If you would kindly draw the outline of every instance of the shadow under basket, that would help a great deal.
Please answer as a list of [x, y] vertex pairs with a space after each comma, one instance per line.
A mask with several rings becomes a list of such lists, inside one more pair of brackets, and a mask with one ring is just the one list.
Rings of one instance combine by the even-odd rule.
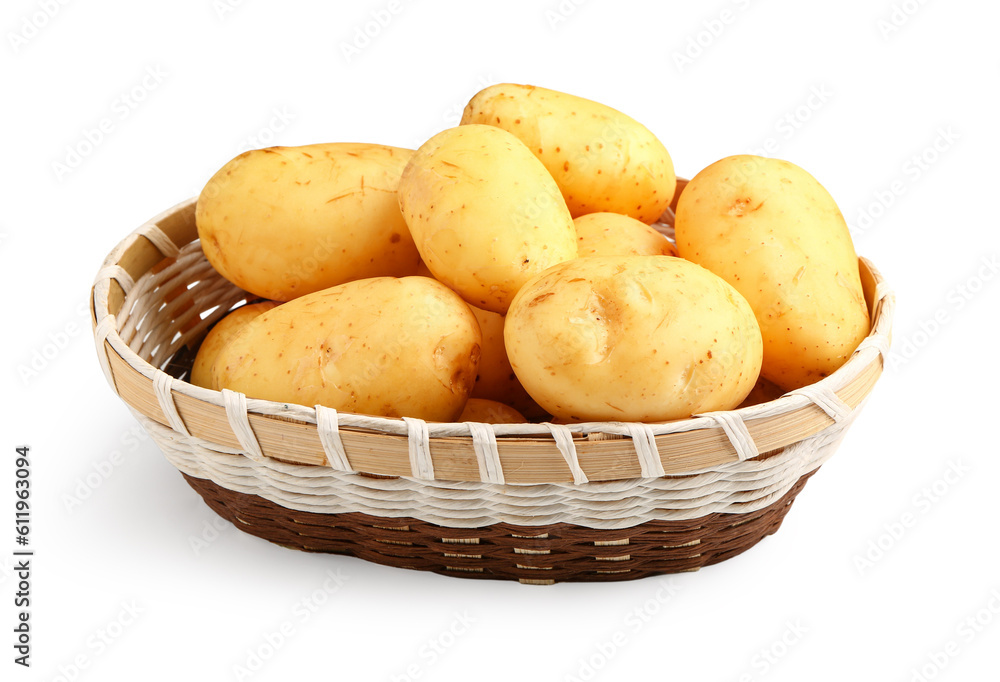
[[245, 532], [293, 549], [351, 555], [376, 563], [461, 577], [503, 579], [538, 584], [572, 581], [616, 581], [691, 570], [732, 558], [776, 531], [807, 479], [831, 456], [879, 378], [889, 346], [894, 298], [874, 266], [863, 258], [858, 261], [872, 323], [871, 332], [844, 366], [822, 381], [758, 405], [659, 424], [604, 422], [567, 425], [533, 424], [430, 423], [411, 418], [391, 419], [254, 399], [231, 391], [211, 391], [185, 382], [194, 353], [212, 323], [252, 297], [219, 276], [206, 261], [197, 240], [192, 199], [156, 217], [125, 238], [106, 259], [92, 290], [92, 311], [98, 358], [110, 384], [171, 462], [214, 511]]

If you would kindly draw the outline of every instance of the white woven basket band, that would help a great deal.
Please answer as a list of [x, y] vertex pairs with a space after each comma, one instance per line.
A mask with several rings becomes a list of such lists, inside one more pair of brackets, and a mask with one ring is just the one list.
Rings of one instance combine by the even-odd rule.
[[498, 450], [495, 433], [491, 425], [474, 422], [466, 422], [470, 432], [477, 461], [481, 481], [504, 485], [505, 481]]
[[790, 392], [791, 394], [804, 396], [819, 407], [837, 423], [851, 415], [852, 410], [834, 391], [829, 385], [821, 382], [803, 387]]
[[[698, 520], [709, 514], [748, 514], [768, 508], [829, 458], [865, 402], [852, 410], [830, 389], [809, 387], [792, 400], [777, 400], [745, 410], [717, 412], [667, 423], [504, 424], [442, 423], [354, 414], [329, 408], [255, 400], [228, 389], [218, 393], [195, 387], [162, 372], [182, 345], [193, 347], [212, 323], [248, 295], [213, 270], [196, 240], [177, 249], [168, 235], [184, 220], [194, 229], [193, 202], [187, 202], [178, 218], [147, 224], [120, 243], [105, 262], [118, 264], [137, 240], [144, 254], [177, 255], [134, 280], [121, 266], [102, 266], [93, 292], [98, 356], [105, 376], [173, 464], [190, 477], [208, 480], [232, 492], [261, 497], [285, 508], [323, 514], [360, 513], [387, 519], [415, 519], [449, 528], [478, 528], [497, 523], [533, 528], [561, 522], [590, 528], [625, 529], [650, 521]], [[826, 382], [833, 388], [867, 391], [879, 365], [879, 352], [887, 363], [894, 297], [872, 268], [876, 291], [872, 333], [835, 379]], [[774, 415], [776, 428], [784, 430], [786, 412], [792, 425], [800, 417], [821, 430], [783, 447], [774, 447], [771, 429], [758, 448], [747, 426]], [[386, 476], [360, 476], [351, 463], [363, 455], [385, 449]], [[667, 443], [700, 442], [711, 451], [711, 460], [677, 451]], [[108, 314], [109, 292], [119, 286], [129, 294], [113, 315]], [[227, 428], [207, 406], [222, 406], [234, 437], [212, 438]], [[531, 472], [520, 468], [525, 456], [544, 449], [544, 470], [531, 461]], [[192, 419], [192, 428], [212, 422], [205, 436], [187, 435], [185, 419]], [[286, 420], [316, 429], [314, 436], [284, 429]], [[281, 450], [287, 434], [306, 436], [289, 444], [287, 462]], [[445, 475], [461, 469], [456, 479], [435, 477], [435, 463]], [[597, 482], [591, 482], [580, 461], [586, 461]], [[656, 230], [672, 234], [670, 226], [657, 223]], [[627, 470], [629, 478], [604, 479]], [[820, 416], [811, 401], [837, 422]], [[263, 456], [262, 442], [275, 458]], [[706, 436], [673, 436], [690, 431]], [[664, 443], [664, 454], [658, 453], [657, 440]]]
[[112, 265], [108, 265], [100, 269], [95, 279], [95, 283], [107, 279], [116, 279], [127, 296], [134, 287], [135, 283], [131, 275], [123, 268], [116, 264]]
[[872, 335], [865, 338], [859, 345], [855, 353], [859, 353], [865, 349], [870, 348], [876, 349], [881, 355], [884, 361], [888, 359], [890, 345], [890, 341], [888, 337], [884, 335]]
[[166, 258], [176, 258], [179, 253], [179, 249], [169, 237], [154, 223], [148, 223], [141, 227], [139, 233], [150, 241], [160, 252]]
[[733, 446], [740, 461], [743, 461], [757, 457], [760, 453], [741, 416], [734, 412], [721, 411], [701, 414], [696, 416], [711, 418], [723, 429]]
[[320, 441], [328, 460], [329, 466], [334, 469], [352, 473], [356, 472], [351, 466], [340, 436], [338, 416], [336, 409], [320, 405], [316, 405], [317, 430]]
[[407, 426], [408, 442], [408, 451], [412, 475], [416, 478], [426, 480], [434, 480], [434, 469], [429, 447], [429, 433], [427, 423], [421, 419], [402, 417]]
[[248, 419], [246, 398], [244, 394], [227, 389], [221, 391], [229, 423], [238, 441], [248, 457], [257, 463], [265, 459], [259, 443], [251, 427]]
[[328, 514], [358, 512], [390, 518], [407, 517], [450, 527], [472, 528], [497, 523], [534, 526], [566, 522], [594, 528], [625, 528], [654, 519], [673, 520], [697, 518], [713, 512], [744, 514], [766, 507], [787, 492], [802, 475], [818, 468], [832, 454], [850, 419], [810, 439], [787, 446], [767, 460], [736, 461], [700, 474], [604, 482], [580, 486], [571, 482], [508, 485], [474, 481], [451, 482], [438, 480], [430, 484], [407, 476], [389, 479], [362, 477], [325, 467], [306, 467], [269, 458], [258, 464], [246, 457], [232, 457], [240, 449], [201, 444], [197, 439], [177, 438], [174, 430], [139, 415], [140, 422], [152, 433], [170, 461], [190, 476], [210, 479], [231, 490], [258, 495], [289, 508]]
[[574, 483], [578, 485], [589, 482], [589, 480], [579, 463], [578, 455], [571, 431], [566, 425], [547, 423], [544, 424], [550, 431], [557, 447], [565, 460], [573, 476]]
[[191, 436], [178, 411], [173, 397], [172, 388], [174, 378], [164, 372], [157, 370], [153, 376], [153, 389], [159, 405], [170, 426], [175, 430], [186, 436]]
[[874, 300], [877, 302], [886, 298], [892, 294], [892, 291], [888, 284], [884, 281], [879, 281], [876, 285], [874, 296]]
[[95, 339], [99, 361], [103, 372], [109, 384], [114, 388], [114, 381], [110, 366], [110, 362], [105, 342], [110, 333], [115, 330], [115, 326], [116, 320], [115, 316], [109, 314], [99, 321], [95, 329]]
[[642, 478], [662, 477], [665, 473], [660, 458], [653, 431], [649, 425], [643, 423], [621, 422], [622, 426], [626, 429], [632, 439], [640, 466]]

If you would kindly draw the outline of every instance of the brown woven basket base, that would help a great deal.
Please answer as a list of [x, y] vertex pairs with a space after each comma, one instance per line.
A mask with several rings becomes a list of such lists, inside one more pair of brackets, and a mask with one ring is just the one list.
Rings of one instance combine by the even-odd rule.
[[444, 527], [410, 518], [388, 519], [360, 513], [322, 514], [288, 509], [255, 495], [233, 492], [211, 481], [184, 475], [188, 482], [217, 514], [233, 523], [239, 529], [282, 546], [305, 551], [351, 555], [375, 563], [466, 578], [504, 579], [536, 584], [575, 581], [612, 581], [629, 580], [653, 575], [696, 570], [740, 554], [777, 530], [811, 473], [802, 476], [787, 494], [766, 508], [746, 514], [715, 513], [690, 521], [652, 521], [621, 530], [593, 529], [565, 523], [529, 527], [503, 523], [469, 529]]

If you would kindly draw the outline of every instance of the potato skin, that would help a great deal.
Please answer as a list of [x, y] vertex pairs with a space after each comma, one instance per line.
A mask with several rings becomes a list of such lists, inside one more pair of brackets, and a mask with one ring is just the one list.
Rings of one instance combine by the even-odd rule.
[[749, 305], [729, 284], [701, 267], [678, 258], [655, 256], [596, 256], [563, 263], [535, 278], [520, 291], [509, 310], [504, 331], [509, 358], [517, 375], [530, 395], [556, 418], [568, 421], [659, 421], [689, 417], [696, 413], [734, 408], [748, 395], [758, 377], [762, 353], [760, 332]]
[[638, 220], [619, 214], [602, 212], [584, 215], [573, 219], [578, 238], [578, 257], [602, 255], [659, 255], [678, 256], [676, 248], [666, 237], [648, 225]]
[[[520, 413], [532, 419], [544, 419], [547, 415], [528, 394], [518, 380], [510, 364], [504, 344], [504, 316], [473, 306], [469, 306], [479, 323], [482, 336], [481, 355], [475, 384], [472, 393], [472, 398], [499, 402], [513, 407]], [[418, 275], [433, 278], [433, 275], [421, 260], [418, 270]]]
[[673, 196], [676, 178], [672, 161], [664, 145], [643, 125], [611, 107], [573, 95], [534, 86], [505, 83], [487, 87], [474, 96], [464, 110], [462, 124], [483, 124], [500, 127], [517, 136], [542, 162], [555, 179], [574, 218], [588, 213], [609, 212], [624, 214], [650, 224], [658, 219], [669, 205]]
[[741, 408], [753, 406], [778, 399], [785, 393], [782, 389], [772, 382], [762, 377], [760, 377], [753, 388], [739, 407]]
[[471, 305], [504, 314], [517, 291], [529, 278], [553, 265], [577, 256], [576, 238], [572, 220], [556, 184], [542, 165], [516, 137], [498, 128], [476, 125], [452, 128], [439, 133], [422, 145], [403, 171], [398, 190], [400, 207], [423, 261], [438, 280], [455, 290]]
[[453, 421], [461, 412], [472, 390], [480, 355], [481, 333], [471, 310], [453, 291], [431, 279], [422, 277], [362, 279], [298, 298], [252, 320], [220, 353], [213, 367], [219, 387], [242, 392], [251, 397], [311, 406], [319, 404], [351, 412], [390, 417], [406, 416], [436, 421]]
[[191, 372], [190, 383], [205, 388], [218, 390], [213, 381], [212, 367], [220, 351], [254, 318], [278, 305], [272, 301], [265, 301], [242, 306], [230, 312], [213, 326], [200, 345]]
[[670, 204], [670, 209], [676, 212], [677, 204], [682, 193], [688, 184], [689, 180], [681, 178], [677, 178], [677, 181], [673, 198]]
[[511, 406], [495, 401], [486, 399], [470, 398], [457, 421], [462, 422], [470, 421], [497, 424], [527, 423], [527, 419]]
[[433, 279], [435, 279], [433, 274], [422, 260], [419, 263], [415, 274], [419, 276], [427, 277]]
[[857, 256], [844, 218], [830, 194], [807, 172], [788, 161], [745, 155], [724, 158], [701, 171], [686, 187], [678, 203], [675, 232], [680, 255], [713, 271], [735, 287], [748, 300], [756, 315], [764, 340], [763, 376], [787, 391], [819, 381], [842, 366], [869, 332], [870, 320], [861, 285]]
[[505, 318], [497, 313], [470, 306], [479, 324], [482, 335], [481, 356], [475, 385], [471, 394], [473, 398], [500, 402], [513, 407], [526, 416], [541, 418], [545, 416], [544, 412], [524, 389], [513, 370], [509, 361], [504, 339]]
[[205, 186], [196, 206], [196, 221], [201, 244], [208, 260], [226, 279], [257, 296], [282, 301], [357, 279], [381, 276], [403, 276], [415, 274], [419, 257], [398, 207], [396, 190], [401, 172], [412, 155], [412, 150], [363, 143], [331, 143], [292, 147], [275, 147], [242, 153], [222, 167]]

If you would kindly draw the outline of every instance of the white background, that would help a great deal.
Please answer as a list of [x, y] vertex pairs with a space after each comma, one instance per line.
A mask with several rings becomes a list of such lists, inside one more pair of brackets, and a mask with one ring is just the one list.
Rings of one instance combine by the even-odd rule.
[[[6, 0], [0, 14], [4, 141], [0, 163], [0, 268], [4, 277], [1, 519], [12, 517], [14, 445], [32, 445], [34, 492], [33, 665], [29, 672], [13, 664], [13, 533], [0, 537], [0, 679], [11, 680], [238, 679], [253, 650], [268, 658], [247, 680], [408, 679], [457, 679], [956, 680], [994, 679], [1000, 666], [1000, 566], [996, 485], [1000, 470], [997, 440], [998, 185], [997, 2], [892, 0], [809, 3], [790, 0], [681, 2], [420, 2], [191, 1], [163, 3]], [[870, 402], [834, 458], [810, 481], [779, 532], [744, 555], [701, 572], [615, 584], [538, 587], [454, 579], [281, 549], [221, 524], [146, 438], [101, 375], [89, 331], [88, 288], [107, 251], [144, 220], [196, 193], [215, 170], [245, 147], [363, 140], [412, 147], [458, 120], [463, 105], [481, 86], [502, 81], [537, 84], [600, 100], [642, 121], [664, 141], [680, 174], [689, 177], [721, 156], [762, 149], [805, 167], [833, 193], [854, 231], [858, 251], [874, 261], [898, 293], [894, 354]]]

